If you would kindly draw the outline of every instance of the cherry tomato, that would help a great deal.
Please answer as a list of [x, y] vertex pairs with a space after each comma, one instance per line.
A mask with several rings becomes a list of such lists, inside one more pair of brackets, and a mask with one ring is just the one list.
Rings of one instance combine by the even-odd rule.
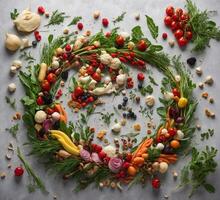
[[24, 172], [24, 169], [21, 167], [16, 167], [14, 171], [14, 175], [17, 176], [22, 176]]
[[144, 52], [147, 48], [147, 44], [145, 40], [140, 40], [137, 45], [138, 50]]
[[168, 36], [168, 34], [167, 33], [163, 33], [162, 36], [163, 39], [166, 40]]
[[43, 6], [39, 6], [38, 9], [38, 13], [40, 14], [44, 14], [45, 12], [45, 8]]
[[154, 178], [153, 180], [152, 178], [152, 186], [154, 189], [158, 189], [160, 186], [160, 180], [158, 178]]
[[83, 94], [84, 92], [83, 88], [79, 86], [77, 86], [74, 90], [74, 95], [77, 97]]
[[182, 37], [184, 33], [181, 29], [179, 29], [175, 31], [174, 35], [176, 39], [178, 39]]
[[173, 95], [179, 97], [180, 99], [180, 93], [178, 89], [177, 88], [173, 88], [172, 91]]
[[41, 86], [44, 91], [49, 91], [50, 89], [50, 82], [49, 84], [48, 80], [44, 80], [41, 85]]
[[36, 101], [38, 105], [43, 105], [44, 103], [42, 96], [39, 96]]
[[102, 21], [103, 26], [106, 27], [108, 26], [109, 22], [107, 18], [103, 18]]
[[173, 20], [172, 19], [170, 16], [166, 16], [164, 19], [164, 22], [166, 26], [170, 26]]
[[183, 10], [181, 8], [177, 8], [175, 12], [178, 16], [181, 16], [183, 14]]
[[92, 96], [90, 96], [87, 100], [88, 103], [90, 103], [94, 101], [94, 97]]
[[193, 35], [192, 36], [192, 32], [191, 31], [187, 31], [185, 34], [185, 37], [189, 40], [191, 40]]
[[171, 24], [171, 30], [173, 31], [177, 30], [178, 26], [177, 27], [177, 22], [173, 21]]
[[140, 73], [137, 74], [137, 78], [139, 81], [143, 81], [145, 78], [144, 74], [140, 72]]
[[182, 21], [178, 22], [177, 25], [178, 29], [180, 29], [184, 30], [184, 29], [186, 25], [186, 23]]
[[188, 21], [189, 19], [189, 15], [187, 13], [183, 13], [180, 17], [181, 20], [184, 21]]
[[176, 14], [175, 13], [172, 17], [172, 20], [175, 21], [179, 21], [179, 16]]
[[91, 75], [95, 72], [93, 66], [89, 65], [91, 66], [87, 67], [86, 71], [87, 73], [87, 74]]
[[71, 51], [71, 49], [72, 49], [70, 44], [67, 44], [65, 47], [66, 52], [67, 51]]
[[119, 36], [116, 37], [116, 43], [119, 47], [123, 47], [124, 45], [124, 38], [123, 37], [119, 35]]
[[47, 81], [50, 83], [55, 83], [56, 81], [56, 75], [53, 73], [49, 73], [47, 76]]
[[168, 16], [172, 16], [174, 13], [174, 8], [172, 6], [168, 6], [166, 9], [166, 13]]
[[186, 38], [182, 37], [178, 39], [178, 44], [180, 47], [187, 46], [185, 45], [189, 42], [188, 41]]
[[100, 73], [95, 72], [92, 76], [92, 78], [98, 82], [101, 81], [101, 77]]
[[77, 27], [80, 31], [81, 30], [83, 29], [83, 25], [80, 21], [77, 25]]
[[177, 134], [177, 130], [173, 128], [169, 128], [168, 131], [168, 132], [171, 137]]

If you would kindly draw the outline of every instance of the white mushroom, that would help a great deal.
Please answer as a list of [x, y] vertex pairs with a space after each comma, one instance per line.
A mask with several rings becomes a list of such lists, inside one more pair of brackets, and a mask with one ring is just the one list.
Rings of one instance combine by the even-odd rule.
[[47, 116], [47, 114], [42, 110], [40, 110], [35, 113], [35, 117], [34, 118], [36, 122], [40, 124], [44, 122], [46, 120]]
[[20, 48], [21, 44], [22, 43], [20, 38], [16, 35], [15, 34], [11, 34], [7, 33], [6, 36], [5, 42], [5, 46], [8, 50], [13, 51], [15, 51]]
[[121, 130], [121, 124], [119, 123], [117, 123], [113, 125], [111, 129], [114, 133], [119, 133]]
[[148, 95], [145, 100], [145, 101], [147, 105], [147, 106], [151, 107], [154, 106], [155, 102], [155, 100], [154, 96], [150, 95]]
[[11, 94], [12, 93], [16, 91], [16, 87], [15, 83], [10, 83], [8, 86], [8, 90]]
[[26, 33], [29, 33], [33, 31], [39, 27], [40, 25], [41, 19], [39, 15], [27, 9], [23, 11], [22, 12], [14, 21], [14, 23], [18, 31]]
[[160, 162], [159, 167], [159, 172], [162, 173], [166, 173], [168, 169], [168, 164], [165, 162]]

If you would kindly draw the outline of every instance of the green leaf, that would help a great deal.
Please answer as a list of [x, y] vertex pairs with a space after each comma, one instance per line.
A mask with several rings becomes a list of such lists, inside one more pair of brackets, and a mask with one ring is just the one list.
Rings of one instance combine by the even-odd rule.
[[12, 20], [15, 20], [19, 14], [16, 8], [15, 10], [14, 8], [13, 12], [10, 12], [10, 16]]
[[48, 39], [49, 45], [51, 43], [53, 39], [53, 35], [51, 33], [48, 37]]
[[29, 106], [35, 103], [35, 100], [30, 98], [29, 96], [26, 96], [21, 99], [21, 100], [24, 105]]
[[151, 52], [155, 52], [163, 50], [163, 47], [160, 45], [150, 45], [149, 49], [147, 49]]
[[81, 140], [80, 139], [80, 134], [78, 133], [74, 133], [74, 139], [77, 141]]
[[70, 23], [69, 22], [68, 26], [75, 25], [83, 18], [81, 16], [77, 16], [75, 17], [74, 17]]
[[148, 28], [150, 31], [153, 38], [156, 39], [158, 36], [158, 26], [156, 26], [153, 20], [150, 16], [146, 15], [147, 24]]
[[113, 20], [114, 25], [115, 24], [121, 21], [123, 21], [124, 17], [126, 13], [127, 12], [123, 12], [123, 13]]
[[59, 12], [58, 10], [54, 10], [56, 11], [53, 11], [48, 24], [45, 25], [45, 27], [48, 27], [52, 25], [58, 25], [64, 22], [64, 19], [69, 17], [70, 16], [66, 16], [65, 13], [66, 12]]
[[142, 39], [144, 35], [142, 31], [140, 26], [135, 26], [132, 30], [131, 38], [132, 36], [132, 41], [136, 43], [137, 42], [141, 39]]
[[208, 191], [210, 193], [215, 193], [215, 187], [212, 185], [207, 183], [203, 185], [207, 192]]

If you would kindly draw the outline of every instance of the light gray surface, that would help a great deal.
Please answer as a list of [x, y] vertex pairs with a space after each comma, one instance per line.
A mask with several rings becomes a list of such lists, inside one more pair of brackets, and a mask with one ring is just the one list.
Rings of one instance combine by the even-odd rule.
[[[5, 154], [9, 141], [19, 145], [25, 154], [29, 152], [28, 148], [21, 145], [27, 140], [25, 130], [22, 125], [18, 134], [17, 141], [11, 137], [12, 136], [3, 130], [12, 125], [11, 118], [15, 112], [5, 104], [4, 98], [7, 93], [7, 85], [11, 82], [16, 82], [17, 86], [17, 90], [13, 97], [17, 98], [17, 106], [19, 111], [23, 110], [18, 100], [24, 95], [23, 89], [16, 78], [11, 79], [9, 75], [9, 68], [12, 60], [18, 57], [18, 54], [11, 55], [5, 51], [4, 44], [5, 33], [10, 32], [15, 32], [9, 15], [10, 11], [16, 8], [20, 11], [29, 6], [35, 11], [38, 5], [43, 5], [49, 12], [57, 9], [64, 11], [69, 15], [74, 16], [83, 15], [84, 30], [90, 29], [96, 33], [101, 27], [100, 20], [95, 23], [92, 17], [93, 10], [101, 10], [101, 17], [108, 17], [110, 20], [119, 15], [124, 11], [128, 12], [124, 21], [119, 24], [122, 30], [129, 32], [131, 28], [137, 24], [141, 25], [145, 33], [149, 36], [145, 21], [145, 14], [152, 16], [160, 28], [160, 32], [159, 40], [164, 46], [166, 51], [172, 55], [177, 54], [182, 54], [183, 60], [192, 55], [189, 50], [189, 46], [184, 52], [177, 47], [170, 49], [167, 43], [160, 39], [161, 34], [165, 31], [169, 33], [169, 38], [173, 37], [170, 31], [165, 28], [163, 24], [164, 10], [167, 5], [179, 6], [183, 7], [185, 1], [171, 0], [113, 0], [79, 0], [65, 0], [61, 1], [53, 0], [39, 1], [41, 0], [32, 1], [24, 0], [20, 1], [14, 0], [9, 0], [5, 1], [1, 0], [0, 3], [0, 67], [1, 71], [0, 76], [0, 91], [1, 95], [0, 100], [0, 120], [1, 124], [0, 131], [0, 171], [8, 172], [5, 180], [0, 180], [0, 200], [33, 200], [52, 199], [55, 194], [60, 200], [73, 199], [86, 200], [84, 199], [97, 200], [124, 199], [131, 200], [138, 200], [147, 199], [151, 200], [162, 199], [164, 194], [168, 194], [172, 200], [182, 199], [183, 200], [188, 199], [189, 190], [175, 190], [178, 181], [173, 181], [171, 173], [172, 169], [180, 170], [186, 162], [186, 158], [181, 158], [176, 165], [171, 168], [164, 178], [160, 191], [153, 191], [149, 183], [143, 190], [139, 184], [128, 191], [121, 192], [108, 190], [100, 191], [91, 187], [77, 194], [72, 192], [73, 186], [72, 181], [64, 181], [58, 176], [49, 175], [45, 170], [44, 166], [33, 156], [27, 157], [27, 159], [43, 180], [49, 193], [48, 195], [43, 194], [39, 191], [29, 194], [25, 185], [27, 182], [28, 178], [25, 174], [20, 182], [15, 181], [13, 175], [13, 171], [6, 168], [8, 163], [5, 159]], [[219, 82], [220, 66], [220, 60], [219, 55], [220, 43], [216, 43], [212, 41], [211, 46], [203, 55], [199, 55], [197, 65], [201, 65], [204, 75], [199, 79], [195, 74], [195, 69], [191, 69], [194, 79], [197, 83], [204, 80], [205, 76], [210, 74], [215, 80], [213, 87], [205, 87], [204, 91], [208, 91], [210, 95], [214, 97], [215, 101], [215, 105], [210, 105], [207, 101], [200, 98], [201, 91], [197, 88], [194, 93], [199, 99], [200, 103], [197, 110], [196, 115], [202, 125], [202, 130], [207, 130], [207, 128], [215, 128], [215, 135], [209, 140], [204, 142], [200, 142], [200, 133], [197, 131], [196, 142], [200, 148], [206, 145], [212, 145], [219, 148], [220, 146], [219, 126], [218, 122], [219, 118], [219, 97], [220, 86]], [[219, 167], [215, 174], [208, 178], [216, 187], [216, 193], [210, 195], [202, 190], [195, 194], [192, 199], [199, 200], [215, 200], [219, 199], [220, 179]], [[220, 4], [219, 0], [201, 0], [196, 3], [202, 9], [216, 10], [220, 12]], [[204, 107], [208, 107], [215, 112], [217, 116], [215, 120], [209, 120], [204, 115]], [[134, 12], [140, 12], [141, 16], [141, 20], [137, 23], [134, 19]], [[14, 154], [12, 162], [12, 169], [20, 163]], [[158, 81], [161, 79], [162, 75], [153, 69], [154, 75]], [[35, 49], [33, 55], [37, 58], [40, 49]], [[60, 34], [65, 26], [57, 27], [55, 27]], [[220, 24], [219, 14], [213, 18]], [[43, 37], [46, 40], [48, 32], [42, 33]], [[159, 90], [154, 93], [155, 97], [159, 95]], [[114, 28], [112, 23], [109, 28]], [[47, 30], [44, 27], [39, 30]], [[29, 37], [34, 38], [33, 34]], [[220, 157], [218, 153], [218, 161]]]

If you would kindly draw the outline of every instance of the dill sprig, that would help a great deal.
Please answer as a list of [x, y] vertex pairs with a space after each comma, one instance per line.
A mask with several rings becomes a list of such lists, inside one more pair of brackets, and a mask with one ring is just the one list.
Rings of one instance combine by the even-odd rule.
[[115, 24], [119, 22], [123, 21], [124, 17], [126, 13], [127, 12], [123, 12], [123, 13], [113, 20], [114, 25]]
[[12, 127], [4, 129], [7, 131], [12, 134], [13, 137], [16, 137], [17, 133], [19, 129], [19, 124], [16, 124], [12, 126]]
[[52, 12], [52, 14], [50, 18], [49, 23], [44, 26], [47, 27], [48, 27], [52, 25], [58, 25], [64, 22], [64, 19], [69, 17], [70, 16], [66, 16], [65, 13], [66, 12], [59, 12], [58, 10], [54, 10], [56, 11]]
[[188, 23], [192, 28], [193, 32], [193, 36], [192, 40], [194, 45], [193, 50], [195, 51], [199, 51], [203, 50], [208, 46], [211, 39], [214, 39], [218, 41], [220, 40], [220, 30], [219, 28], [214, 21], [210, 20], [210, 15], [211, 11], [206, 11], [208, 10], [202, 11], [200, 11], [197, 7], [191, 0], [187, 0], [187, 4], [186, 5], [190, 18]]
[[206, 178], [210, 173], [214, 173], [216, 169], [217, 165], [217, 163], [215, 160], [215, 158], [217, 154], [217, 150], [213, 147], [209, 148], [207, 145], [205, 150], [200, 152], [195, 148], [192, 149], [192, 157], [190, 161], [187, 166], [186, 166], [182, 169], [181, 174], [180, 180], [181, 182], [179, 186], [180, 187], [188, 185], [192, 185], [192, 190], [189, 196], [190, 198], [198, 188], [202, 186], [203, 187], [210, 193], [214, 193], [216, 191], [215, 190], [214, 186], [208, 183], [207, 184]]
[[16, 99], [13, 100], [11, 99], [7, 96], [5, 96], [6, 103], [10, 105], [13, 109], [16, 109]]
[[14, 9], [11, 13], [10, 11], [10, 16], [12, 20], [15, 20], [18, 16], [19, 14], [17, 9]]
[[46, 189], [43, 183], [39, 177], [37, 176], [32, 168], [22, 155], [20, 150], [18, 146], [17, 151], [17, 155], [20, 160], [23, 164], [30, 178], [31, 176], [33, 179], [32, 183], [28, 186], [28, 188], [30, 192], [35, 190], [35, 188], [39, 188], [40, 189], [44, 192], [46, 192]]
[[75, 17], [74, 17], [70, 23], [69, 22], [68, 26], [75, 25], [83, 18], [81, 16], [77, 16]]

